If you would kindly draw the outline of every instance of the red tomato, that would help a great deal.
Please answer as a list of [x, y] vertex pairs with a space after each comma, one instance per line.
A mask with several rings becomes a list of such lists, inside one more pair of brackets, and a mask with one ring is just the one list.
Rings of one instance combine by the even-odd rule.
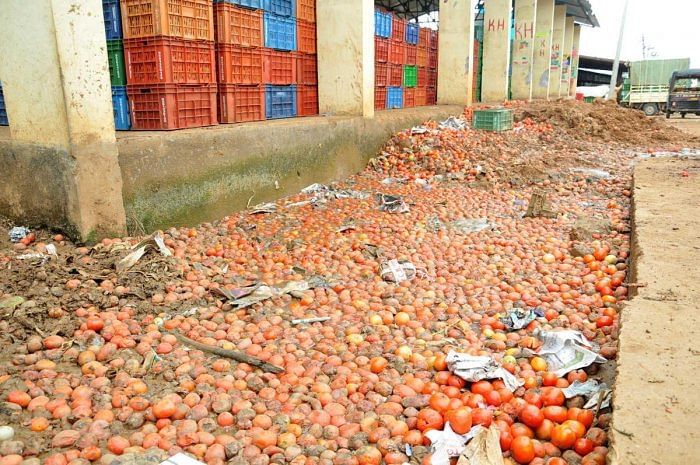
[[524, 436], [520, 436], [514, 438], [511, 444], [511, 448], [510, 448], [512, 456], [519, 464], [529, 464], [535, 457], [535, 452], [533, 442], [529, 437]]
[[546, 406], [560, 406], [564, 404], [565, 400], [565, 396], [563, 392], [560, 388], [554, 387], [547, 387], [542, 389], [542, 403]]
[[546, 418], [556, 423], [562, 423], [568, 419], [567, 414], [567, 410], [565, 407], [557, 406], [548, 406], [543, 409], [543, 413]]
[[561, 449], [570, 449], [575, 443], [577, 438], [574, 432], [569, 428], [562, 425], [558, 425], [553, 428], [552, 433], [551, 442], [556, 446]]
[[471, 392], [476, 394], [480, 394], [484, 396], [489, 392], [493, 391], [494, 389], [492, 385], [489, 381], [483, 380], [472, 384], [471, 388]]
[[450, 425], [454, 432], [461, 434], [465, 434], [472, 428], [472, 416], [471, 409], [467, 407], [463, 407], [457, 409], [448, 411], [445, 416], [445, 420], [450, 423]]
[[574, 451], [580, 455], [584, 456], [592, 452], [595, 448], [595, 444], [590, 439], [584, 438], [580, 438], [575, 441], [574, 447]]
[[521, 411], [518, 416], [523, 423], [528, 426], [532, 428], [537, 428], [541, 425], [545, 418], [540, 408], [539, 408], [534, 405], [526, 405]]

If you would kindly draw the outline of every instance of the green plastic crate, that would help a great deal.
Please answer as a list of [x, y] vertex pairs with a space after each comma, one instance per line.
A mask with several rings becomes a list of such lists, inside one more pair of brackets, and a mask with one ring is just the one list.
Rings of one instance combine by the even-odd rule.
[[109, 40], [107, 43], [107, 50], [109, 69], [112, 86], [126, 86], [126, 71], [124, 61], [124, 54], [122, 40]]
[[500, 132], [512, 129], [513, 125], [513, 111], [510, 109], [490, 109], [488, 110], [475, 110], [473, 117], [473, 127], [476, 129], [481, 129]]
[[595, 101], [595, 97], [584, 97], [584, 102], [589, 103], [593, 103]]
[[403, 84], [404, 87], [417, 87], [417, 66], [408, 65], [404, 65], [404, 69]]

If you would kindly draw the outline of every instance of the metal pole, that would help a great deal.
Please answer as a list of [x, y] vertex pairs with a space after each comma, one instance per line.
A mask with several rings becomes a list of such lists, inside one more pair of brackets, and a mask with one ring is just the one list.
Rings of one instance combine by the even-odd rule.
[[617, 83], [617, 79], [619, 70], [619, 63], [620, 57], [623, 41], [624, 31], [627, 15], [628, 10], [629, 0], [625, 0], [625, 3], [621, 22], [616, 55], [613, 66], [610, 84], [610, 88], [606, 100], [612, 99], [614, 94], [615, 88]]

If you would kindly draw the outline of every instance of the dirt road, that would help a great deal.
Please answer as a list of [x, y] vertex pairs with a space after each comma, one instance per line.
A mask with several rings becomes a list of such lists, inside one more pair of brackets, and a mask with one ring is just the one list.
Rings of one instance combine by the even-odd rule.
[[681, 119], [680, 117], [676, 116], [668, 120], [673, 126], [697, 136], [700, 136], [700, 117], [692, 115], [690, 115], [685, 118]]

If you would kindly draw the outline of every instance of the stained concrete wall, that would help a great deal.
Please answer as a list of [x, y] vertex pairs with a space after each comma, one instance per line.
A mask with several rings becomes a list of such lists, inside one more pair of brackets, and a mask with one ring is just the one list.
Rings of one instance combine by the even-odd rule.
[[439, 6], [440, 20], [438, 66], [438, 77], [437, 100], [440, 105], [468, 105], [472, 104], [473, 78], [474, 22], [474, 12], [475, 0], [441, 0]]
[[560, 90], [560, 97], [566, 97], [570, 96], [570, 80], [571, 76], [572, 56], [574, 33], [574, 17], [566, 17], [566, 25], [564, 33], [564, 43], [562, 59], [561, 79]]
[[549, 87], [549, 98], [554, 99], [558, 98], [560, 94], [562, 67], [562, 59], [564, 44], [564, 38], [566, 23], [566, 11], [567, 7], [564, 5], [555, 5], [554, 23], [552, 37], [552, 42]]
[[532, 84], [535, 32], [536, 13], [537, 7], [537, 0], [515, 0], [515, 39], [513, 45], [514, 49], [512, 55], [512, 78], [511, 86], [512, 98], [516, 100], [530, 100], [532, 97]]
[[120, 133], [118, 142], [124, 187], [124, 199], [131, 230], [138, 230], [141, 226], [147, 231], [174, 225], [188, 225], [215, 219], [244, 208], [248, 203], [255, 204], [289, 195], [314, 182], [326, 182], [342, 179], [362, 170], [393, 133], [428, 120], [461, 113], [462, 106], [440, 106], [377, 112], [373, 119], [357, 117], [314, 117], [169, 132], [147, 133]]
[[490, 0], [485, 4], [484, 19], [484, 46], [482, 74], [486, 78], [482, 79], [481, 102], [502, 102], [508, 99], [509, 81], [509, 69], [511, 58], [511, 0]]
[[554, 0], [538, 0], [537, 3], [535, 35], [535, 45], [533, 65], [533, 84], [532, 97], [535, 99], [547, 99], [549, 95], [550, 67], [551, 61], [552, 32], [554, 15]]
[[580, 38], [581, 32], [581, 25], [574, 25], [574, 32], [572, 50], [572, 63], [571, 67], [570, 88], [569, 95], [575, 95], [576, 91], [578, 75], [579, 63]]

